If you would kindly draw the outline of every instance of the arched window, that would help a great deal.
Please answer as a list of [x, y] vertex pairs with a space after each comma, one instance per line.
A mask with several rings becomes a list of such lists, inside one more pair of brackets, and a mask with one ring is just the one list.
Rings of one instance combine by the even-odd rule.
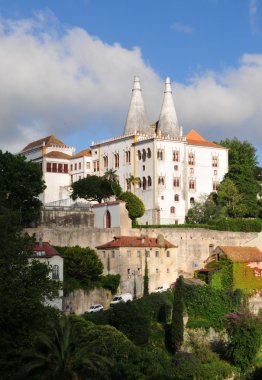
[[139, 149], [137, 152], [138, 160], [141, 160], [142, 157], [141, 152]]
[[111, 215], [109, 211], [107, 210], [105, 217], [105, 228], [111, 228]]
[[151, 187], [152, 185], [152, 181], [150, 176], [148, 176], [148, 181], [147, 179], [148, 184], [148, 187]]
[[195, 200], [194, 197], [191, 197], [190, 200], [190, 204], [191, 206], [195, 204]]
[[145, 161], [146, 159], [146, 151], [144, 148], [142, 151], [142, 160]]
[[179, 200], [179, 194], [175, 194], [174, 199], [177, 203]]
[[52, 270], [52, 279], [55, 280], [59, 280], [59, 266], [57, 265], [53, 265]]
[[104, 169], [107, 169], [108, 167], [108, 156], [104, 156], [103, 159], [103, 163]]
[[142, 186], [143, 186], [143, 190], [145, 190], [147, 185], [147, 182], [145, 177], [143, 177]]
[[170, 213], [175, 214], [175, 207], [173, 206], [171, 206], [170, 211]]
[[151, 151], [149, 147], [147, 150], [147, 158], [151, 158]]

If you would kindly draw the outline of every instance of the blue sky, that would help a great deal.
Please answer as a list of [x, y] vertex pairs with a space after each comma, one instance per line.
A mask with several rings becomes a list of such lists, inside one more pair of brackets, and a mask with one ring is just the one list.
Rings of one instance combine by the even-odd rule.
[[0, 0], [0, 102], [2, 110], [0, 114], [0, 148], [18, 151], [30, 141], [53, 133], [70, 145], [76, 146], [78, 151], [89, 146], [92, 142], [122, 134], [130, 100], [133, 78], [135, 74], [140, 76], [148, 119], [153, 122], [158, 118], [163, 97], [163, 81], [168, 74], [173, 82], [174, 97], [179, 121], [186, 133], [193, 128], [207, 139], [218, 141], [227, 137], [237, 137], [252, 142], [258, 150], [260, 165], [262, 160], [262, 106], [262, 0], [49, 0], [26, 0], [22, 1]]

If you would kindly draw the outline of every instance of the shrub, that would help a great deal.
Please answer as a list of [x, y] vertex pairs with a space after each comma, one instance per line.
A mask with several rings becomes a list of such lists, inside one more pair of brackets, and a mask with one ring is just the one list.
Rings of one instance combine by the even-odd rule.
[[112, 295], [116, 293], [120, 283], [121, 276], [118, 274], [114, 275], [112, 274], [108, 274], [108, 275], [100, 277], [100, 282], [102, 287], [111, 291]]
[[132, 221], [133, 221], [138, 218], [143, 216], [145, 211], [145, 208], [143, 202], [134, 194], [130, 192], [124, 192], [117, 198], [126, 202], [126, 208], [128, 211], [129, 216]]

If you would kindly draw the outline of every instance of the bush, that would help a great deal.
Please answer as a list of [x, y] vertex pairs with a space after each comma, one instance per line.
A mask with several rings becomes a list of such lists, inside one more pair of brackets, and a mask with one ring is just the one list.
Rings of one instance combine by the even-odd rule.
[[132, 221], [136, 220], [138, 218], [143, 216], [145, 212], [145, 208], [143, 202], [134, 194], [130, 192], [124, 192], [117, 198], [120, 200], [122, 200], [126, 202], [126, 208], [128, 211], [129, 216]]
[[102, 287], [111, 291], [112, 295], [116, 293], [120, 283], [121, 276], [118, 274], [115, 275], [109, 274], [108, 275], [100, 277], [100, 282]]

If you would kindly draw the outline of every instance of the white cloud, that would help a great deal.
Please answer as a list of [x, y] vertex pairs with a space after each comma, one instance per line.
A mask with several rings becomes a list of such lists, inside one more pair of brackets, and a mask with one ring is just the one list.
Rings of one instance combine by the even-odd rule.
[[[163, 96], [164, 85], [159, 77], [150, 66], [145, 63], [138, 47], [128, 50], [118, 44], [110, 45], [91, 35], [81, 28], [63, 28], [52, 15], [39, 14], [30, 20], [10, 21], [2, 21], [0, 31], [0, 149], [18, 151], [31, 141], [53, 133], [63, 140], [65, 135], [86, 131], [86, 146], [93, 140], [97, 140], [102, 128], [106, 130], [108, 136], [114, 136], [122, 133], [131, 95], [132, 81], [135, 74], [140, 76], [149, 121], [156, 121], [159, 115]], [[222, 138], [235, 136], [262, 145], [262, 130], [261, 126], [262, 114], [261, 100], [262, 96], [262, 54], [245, 54], [240, 60], [237, 68], [230, 68], [220, 73], [210, 72], [191, 78], [188, 84], [176, 83], [174, 95], [179, 120], [186, 132], [194, 128], [206, 138], [218, 140]]]
[[194, 30], [191, 26], [184, 24], [183, 24], [179, 22], [175, 22], [171, 27], [172, 30], [177, 31], [181, 33], [189, 35], [193, 33], [194, 31]]

